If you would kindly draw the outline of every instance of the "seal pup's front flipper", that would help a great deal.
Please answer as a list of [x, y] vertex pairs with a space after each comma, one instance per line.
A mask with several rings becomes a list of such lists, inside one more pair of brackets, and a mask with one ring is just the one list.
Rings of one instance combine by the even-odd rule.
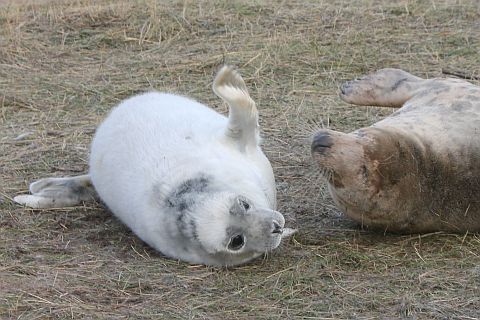
[[13, 198], [15, 202], [32, 208], [56, 208], [69, 207], [77, 205], [84, 201], [94, 200], [97, 196], [90, 179], [89, 175], [80, 175], [82, 176], [57, 178], [47, 178], [36, 181], [30, 184], [30, 195], [19, 195]]
[[213, 91], [229, 105], [229, 118], [227, 128], [225, 133], [228, 138], [234, 141], [238, 145], [239, 149], [243, 152], [250, 148], [257, 148], [259, 141], [258, 112], [255, 103], [250, 96], [244, 81], [239, 73], [229, 66], [223, 66], [218, 73], [213, 84]]

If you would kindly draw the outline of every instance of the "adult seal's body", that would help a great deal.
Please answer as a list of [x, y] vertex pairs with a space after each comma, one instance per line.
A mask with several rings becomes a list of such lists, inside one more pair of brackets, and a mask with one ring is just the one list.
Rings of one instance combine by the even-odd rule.
[[124, 101], [116, 107], [98, 129], [92, 143], [89, 175], [66, 178], [50, 178], [37, 181], [30, 186], [31, 195], [23, 195], [15, 197], [16, 202], [32, 207], [45, 208], [74, 205], [98, 195], [118, 218], [133, 230], [142, 240], [169, 257], [195, 263], [226, 266], [241, 264], [277, 247], [288, 230], [284, 226], [284, 217], [275, 210], [276, 200], [275, 182], [271, 166], [260, 147], [257, 110], [240, 75], [230, 67], [222, 67], [214, 82], [213, 89], [229, 106], [229, 119], [199, 103], [181, 96], [153, 92], [133, 97]]
[[346, 134], [329, 130], [320, 130], [314, 137], [312, 143], [312, 153], [328, 179], [329, 189], [336, 204], [348, 216], [368, 227], [397, 232], [411, 233], [443, 230], [453, 232], [480, 231], [480, 88], [463, 80], [455, 79], [422, 79], [398, 69], [383, 69], [373, 74], [346, 83], [342, 86], [340, 97], [347, 102], [359, 105], [383, 106], [400, 108], [390, 116], [371, 126]]

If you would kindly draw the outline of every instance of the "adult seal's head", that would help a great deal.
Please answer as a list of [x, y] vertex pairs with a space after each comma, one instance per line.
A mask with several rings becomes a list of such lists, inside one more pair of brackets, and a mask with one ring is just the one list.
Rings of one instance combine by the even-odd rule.
[[384, 69], [372, 74], [346, 83], [342, 86], [340, 96], [343, 100], [355, 104], [394, 107], [399, 108], [392, 115], [373, 125], [347, 134], [330, 130], [321, 130], [314, 135], [311, 146], [313, 157], [324, 173], [333, 199], [344, 213], [366, 227], [403, 233], [428, 232], [441, 230], [457, 232], [480, 231], [480, 119], [480, 88], [467, 82], [456, 79], [421, 79], [399, 69]]

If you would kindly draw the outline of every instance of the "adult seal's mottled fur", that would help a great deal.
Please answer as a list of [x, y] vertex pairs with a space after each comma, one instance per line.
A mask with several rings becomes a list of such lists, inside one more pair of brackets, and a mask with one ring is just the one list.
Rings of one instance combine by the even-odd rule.
[[16, 202], [37, 208], [45, 208], [71, 206], [90, 199], [98, 194], [115, 215], [127, 225], [144, 241], [167, 256], [185, 261], [210, 265], [227, 266], [242, 264], [277, 247], [282, 237], [288, 235], [291, 230], [284, 227], [284, 218], [276, 209], [276, 194], [274, 177], [271, 166], [260, 147], [257, 109], [240, 75], [230, 67], [223, 67], [216, 76], [213, 87], [215, 93], [229, 105], [229, 119], [198, 102], [176, 95], [153, 92], [127, 99], [114, 109], [98, 129], [92, 143], [89, 175], [61, 178], [48, 178], [32, 183], [30, 187], [31, 195], [21, 195], [14, 198]]
[[455, 79], [422, 79], [398, 69], [384, 69], [365, 77], [345, 83], [341, 88], [340, 98], [352, 104], [401, 108], [389, 116], [371, 126], [346, 134], [330, 130], [321, 130], [314, 136], [311, 147], [313, 156], [327, 178], [331, 194], [338, 207], [348, 216], [368, 227], [389, 231], [407, 233], [428, 232], [442, 230], [452, 232], [480, 231], [480, 88], [463, 80]]

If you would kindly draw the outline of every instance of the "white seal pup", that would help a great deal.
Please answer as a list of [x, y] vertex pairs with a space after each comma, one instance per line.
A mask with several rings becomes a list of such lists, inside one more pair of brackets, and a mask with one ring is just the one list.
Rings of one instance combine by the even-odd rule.
[[368, 105], [400, 108], [391, 115], [371, 126], [347, 134], [330, 130], [321, 130], [314, 136], [311, 149], [314, 158], [326, 175], [332, 197], [340, 209], [347, 215], [367, 227], [403, 233], [429, 232], [441, 230], [451, 232], [480, 232], [480, 87], [459, 79], [423, 79], [397, 69], [384, 69], [362, 78], [345, 83], [341, 88], [340, 97], [347, 102], [359, 105]]
[[260, 148], [258, 113], [254, 102], [249, 95], [242, 77], [230, 67], [225, 66], [218, 72], [213, 85], [213, 91], [229, 105], [228, 119], [202, 104], [187, 98], [171, 94], [152, 92], [130, 98], [119, 104], [98, 128], [92, 143], [88, 175], [63, 178], [48, 178], [32, 183], [30, 187], [31, 195], [21, 195], [14, 198], [17, 203], [36, 208], [45, 208], [71, 206], [95, 197], [96, 193], [115, 215], [145, 242], [168, 257], [194, 263], [219, 266], [231, 266], [245, 263], [277, 247], [282, 238], [290, 234], [292, 230], [284, 227], [284, 217], [276, 210], [276, 190], [272, 167]]

